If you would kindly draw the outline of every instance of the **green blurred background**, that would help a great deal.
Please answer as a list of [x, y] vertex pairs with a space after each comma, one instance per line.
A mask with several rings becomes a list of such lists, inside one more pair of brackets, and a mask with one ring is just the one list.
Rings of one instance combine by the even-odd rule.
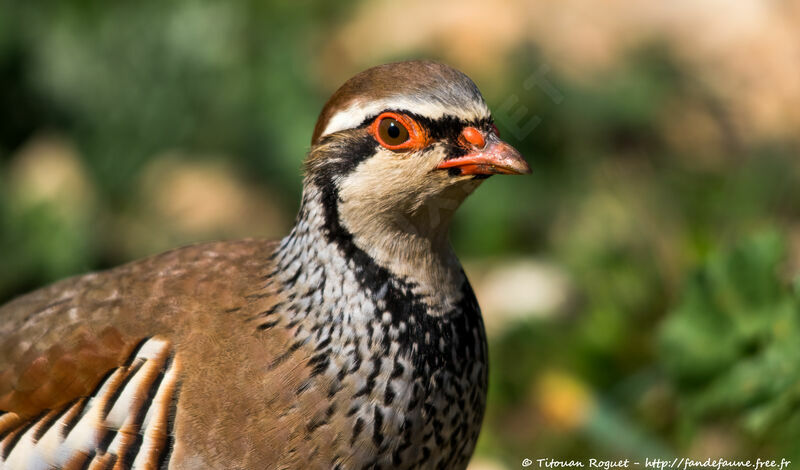
[[778, 1], [532, 1], [520, 0], [224, 2], [178, 0], [125, 2], [0, 0], [0, 302], [62, 277], [112, 266], [186, 243], [251, 236], [278, 237], [287, 232], [298, 204], [302, 162], [316, 116], [328, 95], [348, 77], [369, 66], [402, 58], [433, 57], [460, 68], [476, 81], [493, 110], [502, 135], [526, 155], [534, 171], [532, 177], [492, 178], [460, 210], [452, 236], [481, 301], [490, 337], [491, 383], [488, 413], [472, 470], [519, 468], [523, 458], [784, 457], [800, 461], [800, 132], [800, 3]]

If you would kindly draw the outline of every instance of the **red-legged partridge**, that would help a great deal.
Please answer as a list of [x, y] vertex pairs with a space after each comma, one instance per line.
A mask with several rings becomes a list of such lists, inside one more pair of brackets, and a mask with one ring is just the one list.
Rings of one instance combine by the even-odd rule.
[[518, 152], [500, 140], [482, 95], [467, 76], [447, 66], [425, 60], [376, 66], [349, 79], [327, 102], [316, 125], [306, 163], [302, 205], [292, 232], [280, 242], [252, 240], [203, 244], [179, 249], [102, 272], [71, 278], [16, 299], [0, 309], [0, 467], [14, 469], [90, 468], [259, 469], [465, 468], [478, 438], [487, 393], [487, 347], [479, 306], [448, 240], [449, 221], [459, 204], [490, 174], [525, 174], [531, 171]]

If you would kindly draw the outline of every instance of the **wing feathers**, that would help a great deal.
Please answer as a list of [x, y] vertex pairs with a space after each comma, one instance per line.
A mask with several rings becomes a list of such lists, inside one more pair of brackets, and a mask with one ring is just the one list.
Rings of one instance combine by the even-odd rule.
[[110, 370], [92, 393], [60, 408], [46, 411], [36, 417], [25, 419], [13, 413], [0, 414], [0, 469], [55, 468], [155, 468], [161, 463], [167, 463], [172, 444], [172, 435], [178, 385], [178, 362], [168, 341], [155, 337], [142, 342], [134, 351], [124, 365]]

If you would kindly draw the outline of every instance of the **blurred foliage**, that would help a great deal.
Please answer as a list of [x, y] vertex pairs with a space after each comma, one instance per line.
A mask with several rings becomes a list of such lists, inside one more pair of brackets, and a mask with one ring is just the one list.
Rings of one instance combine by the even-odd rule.
[[[515, 469], [523, 457], [653, 457], [667, 454], [720, 457], [794, 454], [800, 431], [798, 348], [798, 298], [788, 285], [800, 266], [800, 143], [795, 133], [754, 131], [766, 125], [742, 126], [743, 104], [775, 102], [725, 90], [732, 69], [710, 60], [723, 77], [709, 80], [686, 55], [687, 29], [668, 37], [649, 32], [633, 39], [610, 64], [583, 73], [570, 72], [569, 64], [590, 62], [595, 51], [551, 54], [544, 43], [574, 36], [533, 37], [523, 28], [490, 54], [460, 53], [449, 36], [407, 49], [389, 47], [398, 37], [362, 28], [392, 17], [392, 2], [263, 2], [151, 1], [111, 3], [77, 0], [39, 4], [17, 0], [0, 1], [0, 302], [65, 276], [108, 267], [192, 241], [251, 236], [278, 237], [288, 229], [299, 200], [301, 163], [317, 115], [327, 97], [347, 76], [373, 63], [371, 45], [380, 44], [380, 62], [419, 55], [452, 61], [476, 79], [493, 111], [502, 136], [526, 155], [535, 172], [528, 178], [490, 179], [460, 210], [452, 234], [457, 252], [466, 260], [494, 260], [502, 268], [512, 259], [534, 259], [554, 268], [569, 281], [563, 305], [500, 322], [492, 330], [489, 408], [478, 454]], [[346, 55], [348, 44], [363, 44], [366, 64]], [[506, 317], [482, 299], [487, 323]], [[482, 268], [471, 271], [479, 297], [485, 292]], [[428, 14], [407, 28], [420, 27], [445, 19]], [[491, 33], [492, 20], [466, 17], [454, 22], [482, 21]], [[738, 48], [721, 49], [725, 58], [742, 54]]]
[[800, 290], [793, 291], [781, 282], [776, 273], [786, 253], [783, 242], [774, 232], [746, 240], [728, 252], [714, 253], [700, 270], [691, 275], [681, 301], [664, 323], [661, 330], [661, 354], [666, 371], [680, 392], [686, 425], [694, 427], [711, 417], [728, 421], [760, 440], [778, 433], [783, 442], [763, 442], [798, 457], [796, 438], [800, 429], [800, 344], [796, 339], [800, 332]]

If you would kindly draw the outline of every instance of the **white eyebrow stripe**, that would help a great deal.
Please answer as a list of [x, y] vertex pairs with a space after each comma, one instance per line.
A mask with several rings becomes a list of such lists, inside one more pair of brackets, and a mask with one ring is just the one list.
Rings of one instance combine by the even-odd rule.
[[366, 119], [388, 109], [407, 110], [424, 117], [435, 120], [448, 115], [467, 121], [485, 119], [490, 117], [490, 111], [484, 102], [472, 101], [470, 106], [466, 108], [462, 106], [448, 105], [440, 102], [416, 100], [403, 97], [394, 97], [390, 99], [371, 101], [365, 104], [357, 101], [332, 116], [320, 137], [343, 130], [358, 127]]

